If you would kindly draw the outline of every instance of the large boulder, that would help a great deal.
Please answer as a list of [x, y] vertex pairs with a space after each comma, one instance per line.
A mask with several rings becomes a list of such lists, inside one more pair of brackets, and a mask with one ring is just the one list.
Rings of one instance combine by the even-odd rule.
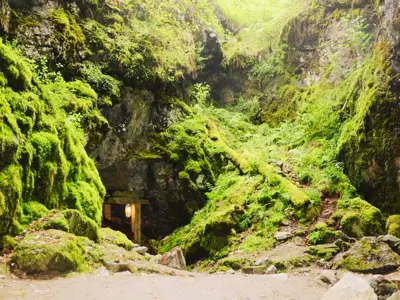
[[185, 258], [182, 251], [179, 247], [175, 247], [171, 251], [164, 254], [161, 259], [160, 264], [173, 268], [182, 270], [186, 270], [186, 263]]
[[388, 273], [397, 269], [400, 265], [400, 256], [393, 251], [388, 244], [380, 239], [373, 237], [365, 237], [355, 243], [353, 247], [346, 252], [336, 257], [333, 264], [333, 268], [344, 268], [351, 271], [363, 273]]
[[358, 238], [365, 236], [376, 236], [384, 234], [384, 227], [383, 216], [380, 210], [366, 201], [359, 198], [353, 198], [355, 199], [344, 200], [340, 200], [337, 206], [337, 210], [333, 216], [339, 223], [343, 232], [351, 237]]
[[353, 274], [347, 273], [333, 286], [329, 289], [322, 299], [323, 300], [349, 300], [347, 299], [356, 300], [379, 300], [373, 289], [369, 284], [367, 280]]
[[65, 232], [51, 229], [46, 231], [36, 232], [27, 235], [19, 244], [16, 248], [12, 256], [11, 261], [17, 270], [21, 271], [29, 275], [44, 274], [59, 274], [82, 270], [85, 263], [85, 251], [83, 243], [80, 238]]

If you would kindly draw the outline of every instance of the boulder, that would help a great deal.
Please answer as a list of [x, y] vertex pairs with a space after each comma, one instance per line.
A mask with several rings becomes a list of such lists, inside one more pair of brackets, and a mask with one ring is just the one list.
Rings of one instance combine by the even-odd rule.
[[275, 239], [278, 241], [285, 241], [291, 238], [292, 236], [293, 235], [289, 232], [277, 232], [275, 235]]
[[322, 299], [323, 300], [375, 300], [379, 300], [373, 289], [369, 284], [367, 280], [353, 274], [347, 273], [333, 286], [329, 289]]
[[171, 250], [163, 255], [160, 261], [160, 264], [163, 265], [173, 268], [182, 270], [186, 270], [186, 263], [185, 258], [181, 249], [182, 248], [176, 247]]
[[337, 256], [333, 262], [333, 268], [344, 268], [351, 271], [363, 273], [371, 273], [375, 274], [380, 273], [388, 273], [397, 269], [400, 265], [400, 256], [391, 249], [387, 243], [375, 237], [365, 237], [360, 240], [351, 248], [346, 252]]
[[397, 292], [397, 285], [392, 281], [385, 278], [381, 275], [377, 275], [369, 277], [369, 283], [370, 285], [374, 290], [377, 295], [379, 300], [383, 300], [386, 299], [396, 292]]
[[37, 232], [29, 234], [18, 244], [12, 256], [11, 261], [17, 269], [29, 275], [44, 274], [64, 273], [81, 270], [85, 264], [85, 250], [80, 238], [65, 232], [51, 229], [46, 231]]

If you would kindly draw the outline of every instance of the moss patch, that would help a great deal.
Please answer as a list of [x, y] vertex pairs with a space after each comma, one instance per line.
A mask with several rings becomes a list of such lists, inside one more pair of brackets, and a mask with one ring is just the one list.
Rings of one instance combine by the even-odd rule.
[[133, 243], [126, 236], [126, 235], [121, 232], [112, 230], [113, 229], [107, 228], [103, 228], [99, 229], [100, 242], [103, 243], [107, 243], [119, 246], [127, 250], [131, 250], [133, 247]]

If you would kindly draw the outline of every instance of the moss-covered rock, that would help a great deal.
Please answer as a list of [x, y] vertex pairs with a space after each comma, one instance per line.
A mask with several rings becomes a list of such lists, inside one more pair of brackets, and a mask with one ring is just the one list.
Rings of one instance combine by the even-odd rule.
[[319, 222], [313, 227], [312, 231], [307, 237], [309, 243], [314, 245], [317, 244], [329, 243], [333, 242], [339, 237], [339, 233], [336, 231], [327, 227], [329, 226], [324, 222]]
[[367, 235], [377, 236], [383, 234], [384, 234], [384, 225], [383, 216], [378, 208], [374, 207], [369, 203], [359, 198], [348, 200], [340, 200], [338, 203], [337, 210], [333, 217], [339, 222], [343, 232], [351, 237], [360, 238]]
[[23, 203], [22, 208], [23, 213], [20, 219], [20, 223], [24, 225], [30, 224], [33, 220], [36, 220], [45, 216], [48, 214], [48, 209], [42, 204], [38, 202], [34, 201], [29, 201], [31, 202]]
[[107, 228], [100, 228], [99, 231], [100, 242], [102, 243], [111, 244], [121, 247], [127, 250], [132, 250], [133, 246], [133, 242], [129, 240], [126, 236], [126, 235], [121, 232], [112, 230], [113, 229]]
[[29, 275], [46, 274], [62, 274], [70, 272], [83, 270], [85, 263], [84, 249], [79, 239], [73, 235], [62, 231], [54, 230], [48, 230], [41, 232], [35, 232], [27, 235], [17, 246], [12, 256], [11, 260], [15, 265], [16, 269]]
[[90, 240], [97, 241], [99, 240], [98, 226], [95, 222], [78, 211], [70, 209], [72, 210], [57, 211], [53, 211], [47, 216], [43, 218], [36, 224], [36, 228], [51, 229], [55, 229], [60, 230], [71, 233], [78, 236], [83, 236], [89, 238]]
[[393, 215], [389, 217], [386, 222], [386, 229], [388, 234], [391, 235], [396, 236], [394, 237], [400, 238], [400, 215]]
[[310, 255], [316, 256], [323, 259], [327, 261], [331, 260], [336, 254], [340, 252], [340, 249], [334, 244], [324, 244], [322, 245], [312, 246], [311, 245], [307, 251]]
[[400, 266], [400, 256], [393, 251], [386, 242], [374, 237], [364, 237], [346, 252], [336, 257], [333, 263], [333, 268], [343, 268], [354, 272], [367, 273], [388, 273], [393, 271]]

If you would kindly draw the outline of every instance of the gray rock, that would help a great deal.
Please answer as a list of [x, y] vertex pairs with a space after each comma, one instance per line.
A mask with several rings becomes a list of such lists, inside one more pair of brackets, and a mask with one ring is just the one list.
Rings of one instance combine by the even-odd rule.
[[371, 286], [369, 285], [368, 281], [360, 277], [350, 273], [346, 273], [342, 278], [342, 279], [329, 289], [322, 299], [323, 300], [378, 300], [378, 298]]
[[334, 243], [340, 250], [345, 252], [346, 251], [347, 251], [351, 248], [351, 244], [350, 243], [345, 241], [341, 239], [337, 240]]
[[141, 247], [134, 247], [133, 250], [134, 251], [138, 253], [138, 254], [145, 255], [147, 253], [148, 249], [148, 248], [144, 246], [139, 246]]
[[160, 261], [160, 264], [168, 266], [172, 268], [183, 270], [186, 270], [186, 262], [182, 251], [181, 248], [177, 247], [173, 249], [169, 252], [165, 253], [162, 257]]
[[277, 272], [277, 268], [273, 265], [272, 265], [268, 267], [266, 271], [266, 274], [276, 274]]
[[338, 280], [337, 275], [336, 277], [336, 272], [331, 270], [323, 270], [320, 274], [319, 279], [323, 282], [329, 284], [335, 284]]
[[374, 275], [376, 276], [371, 276], [368, 278], [370, 286], [372, 287], [377, 295], [379, 300], [383, 300], [386, 299], [396, 292], [397, 292], [397, 285], [392, 281], [385, 278], [384, 276], [380, 275]]
[[252, 264], [255, 266], [268, 265], [270, 262], [268, 258], [264, 257], [260, 258], [259, 258]]
[[278, 241], [285, 241], [291, 238], [292, 236], [293, 235], [289, 232], [277, 232], [275, 235], [275, 239]]
[[105, 268], [106, 266], [107, 270], [113, 273], [119, 273], [127, 271], [131, 272], [132, 271], [132, 267], [131, 266], [128, 262], [120, 261], [109, 261], [105, 263]]

